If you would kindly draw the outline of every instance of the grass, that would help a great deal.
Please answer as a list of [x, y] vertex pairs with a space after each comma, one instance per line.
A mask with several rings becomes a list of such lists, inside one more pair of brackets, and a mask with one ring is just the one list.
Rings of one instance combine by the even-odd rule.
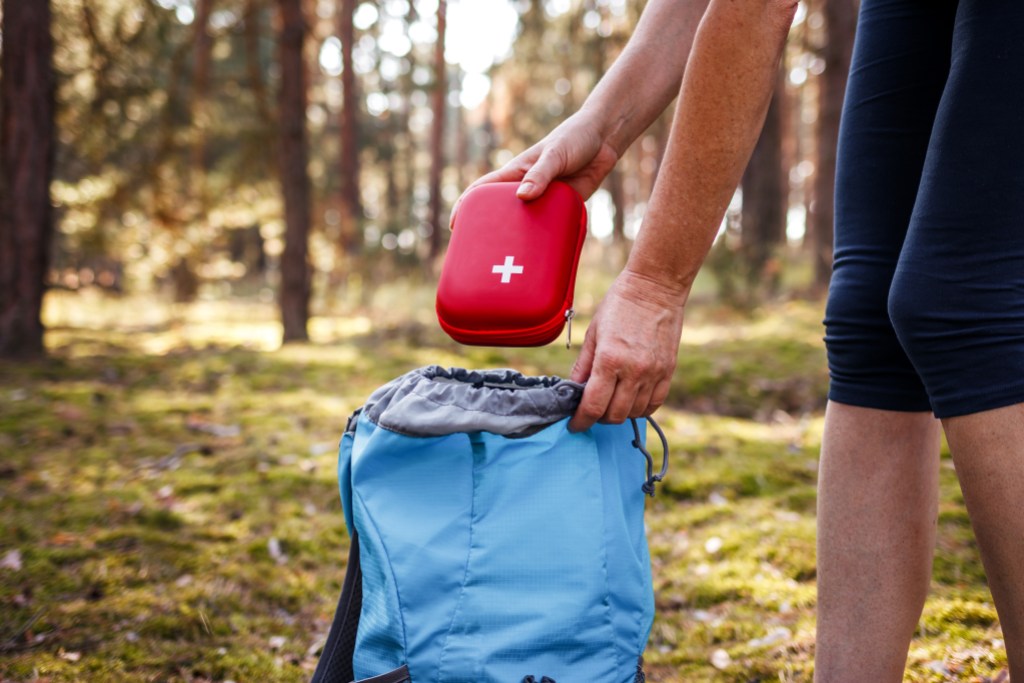
[[[509, 366], [531, 373], [567, 374], [575, 355], [560, 346], [520, 350], [466, 349], [446, 340], [420, 305], [418, 317], [403, 314], [424, 295], [396, 288], [361, 313], [313, 320], [314, 344], [277, 349], [277, 328], [267, 304], [210, 302], [179, 310], [150, 300], [113, 301], [57, 295], [48, 302], [50, 359], [33, 363], [0, 365], [0, 648], [0, 679], [12, 681], [304, 681], [309, 679], [338, 596], [347, 548], [335, 477], [335, 446], [348, 415], [378, 385], [418, 365]], [[781, 303], [748, 319], [719, 310], [697, 311], [689, 319], [669, 404], [659, 415], [673, 448], [673, 469], [647, 513], [659, 611], [646, 658], [651, 682], [750, 681], [810, 681], [813, 667], [815, 590], [814, 503], [821, 416], [827, 384], [817, 306]], [[1000, 632], [953, 470], [944, 456], [935, 579], [909, 659], [908, 681], [984, 681], [1006, 665]]]

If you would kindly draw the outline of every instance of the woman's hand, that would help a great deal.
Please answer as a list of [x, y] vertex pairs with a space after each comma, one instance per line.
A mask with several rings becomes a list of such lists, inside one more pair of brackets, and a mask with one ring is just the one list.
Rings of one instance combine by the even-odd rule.
[[[479, 185], [497, 182], [521, 182], [517, 194], [521, 199], [530, 200], [539, 197], [554, 178], [565, 181], [586, 200], [593, 194], [618, 160], [619, 154], [604, 138], [596, 121], [582, 111], [568, 118], [544, 138], [500, 168], [479, 178], [467, 188], [466, 193]], [[456, 214], [461, 198], [452, 209], [452, 218]]]
[[568, 427], [574, 431], [584, 431], [597, 422], [620, 423], [626, 419], [650, 415], [665, 402], [677, 360], [686, 292], [669, 287], [627, 268], [618, 277], [605, 296], [588, 328], [582, 348], [571, 374], [572, 380], [586, 383], [582, 400]]

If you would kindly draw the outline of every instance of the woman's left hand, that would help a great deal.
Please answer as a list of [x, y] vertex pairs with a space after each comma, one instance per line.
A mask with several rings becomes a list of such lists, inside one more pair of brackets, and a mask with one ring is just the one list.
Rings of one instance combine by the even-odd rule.
[[626, 268], [617, 278], [599, 306], [587, 331], [582, 349], [571, 373], [572, 380], [586, 383], [582, 400], [569, 425], [572, 431], [584, 431], [597, 422], [620, 423], [629, 418], [649, 416], [666, 401], [677, 360], [686, 294]]

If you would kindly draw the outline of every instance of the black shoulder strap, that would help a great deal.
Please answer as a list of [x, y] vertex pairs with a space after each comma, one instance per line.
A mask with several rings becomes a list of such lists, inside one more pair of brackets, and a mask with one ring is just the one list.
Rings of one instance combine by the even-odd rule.
[[358, 534], [353, 532], [350, 547], [346, 576], [332, 625], [311, 683], [350, 683], [354, 680], [353, 667], [353, 657], [362, 601], [362, 577], [359, 559], [359, 549]]

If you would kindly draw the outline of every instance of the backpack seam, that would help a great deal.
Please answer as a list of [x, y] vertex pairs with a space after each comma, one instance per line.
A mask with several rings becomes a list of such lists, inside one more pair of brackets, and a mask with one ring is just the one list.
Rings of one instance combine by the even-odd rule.
[[[374, 532], [379, 540], [381, 546], [384, 550], [384, 558], [392, 581], [395, 587], [395, 594], [398, 605], [398, 616], [401, 627], [402, 643], [404, 663], [408, 664], [408, 645], [407, 634], [404, 616], [405, 611], [403, 605], [397, 576], [392, 564], [390, 554], [387, 549], [384, 539], [376, 522], [369, 513], [369, 509], [360, 493], [353, 486], [353, 495], [359, 500], [360, 504], [366, 512], [365, 518], [372, 527]], [[353, 521], [355, 521], [355, 511], [353, 511]]]
[[[472, 488], [473, 494], [470, 502], [468, 547], [459, 596], [446, 633], [438, 663], [437, 682], [440, 683], [446, 657], [449, 651], [449, 645], [453, 628], [462, 607], [470, 572], [470, 564], [473, 553], [475, 511], [477, 502], [477, 492], [478, 486], [477, 469], [475, 461], [475, 452], [473, 456], [472, 477]], [[474, 449], [472, 440], [470, 439], [471, 453]]]
[[601, 565], [605, 589], [602, 604], [604, 608], [604, 619], [605, 627], [610, 637], [615, 663], [615, 671], [622, 671], [621, 653], [617, 645], [616, 630], [612, 614], [611, 596], [612, 588], [608, 567], [608, 551], [609, 529], [605, 512], [604, 479], [605, 475], [604, 468], [600, 465], [601, 455], [597, 441], [591, 433], [587, 435], [595, 459], [599, 464], [598, 474], [599, 480], [598, 494], [600, 498], [599, 505], [601, 512]]

